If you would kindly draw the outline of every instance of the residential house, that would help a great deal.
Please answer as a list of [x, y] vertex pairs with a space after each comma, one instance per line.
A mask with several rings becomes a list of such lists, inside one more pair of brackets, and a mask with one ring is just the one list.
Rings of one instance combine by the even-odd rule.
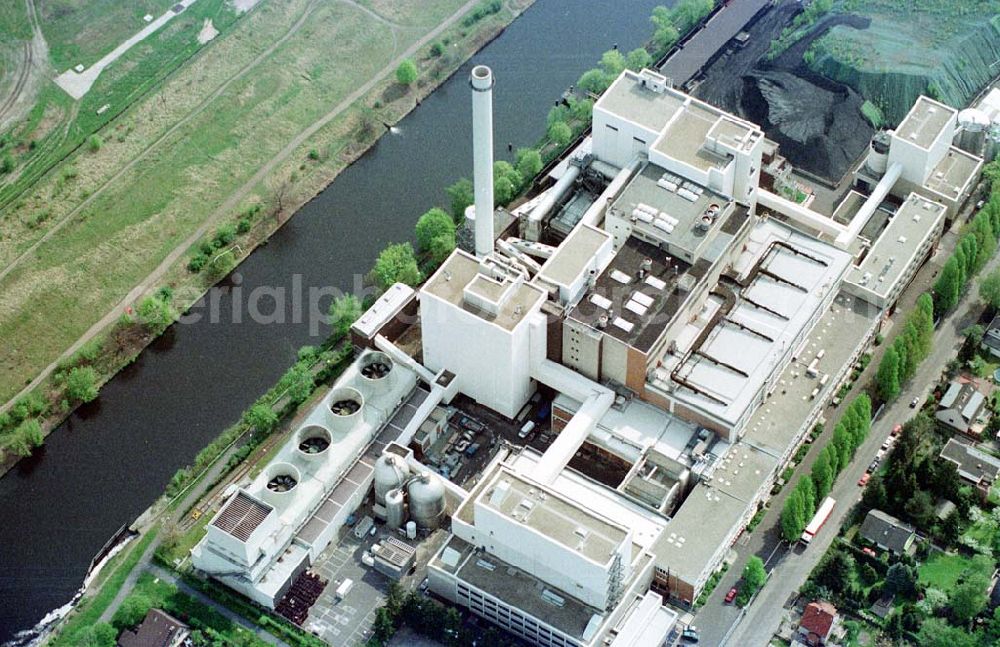
[[1000, 314], [997, 314], [990, 323], [984, 333], [980, 348], [989, 352], [996, 357], [1000, 358]]
[[960, 378], [951, 382], [940, 402], [935, 416], [938, 422], [948, 430], [965, 434], [977, 439], [985, 427], [985, 412], [986, 398], [973, 381], [966, 378]]
[[180, 647], [190, 634], [189, 627], [180, 621], [159, 609], [151, 609], [142, 622], [133, 630], [127, 629], [122, 632], [117, 641], [117, 647]]
[[975, 448], [971, 445], [952, 437], [945, 445], [940, 454], [941, 458], [950, 461], [956, 465], [960, 477], [964, 480], [975, 486], [982, 499], [986, 499], [992, 486], [1000, 475], [1000, 460]]
[[831, 636], [839, 620], [836, 608], [828, 602], [822, 601], [813, 601], [806, 606], [800, 621], [796, 636], [798, 640], [812, 647], [817, 647], [828, 644]]
[[874, 509], [869, 511], [860, 529], [861, 537], [882, 549], [897, 555], [912, 552], [915, 536], [915, 528], [880, 510]]

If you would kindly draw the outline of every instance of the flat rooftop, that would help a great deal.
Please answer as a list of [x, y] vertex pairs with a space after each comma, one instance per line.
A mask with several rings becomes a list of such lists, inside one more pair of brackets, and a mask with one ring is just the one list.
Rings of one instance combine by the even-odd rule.
[[543, 486], [520, 476], [511, 470], [501, 469], [496, 472], [491, 484], [479, 498], [479, 504], [487, 506], [524, 525], [534, 529], [544, 536], [600, 564], [607, 563], [617, 549], [627, 537], [627, 530], [593, 513], [581, 505], [552, 491], [546, 492]]
[[946, 209], [944, 205], [926, 199], [912, 192], [875, 241], [859, 265], [852, 267], [847, 276], [847, 281], [864, 287], [882, 296], [888, 295], [923, 242], [933, 233], [944, 217]]
[[[673, 248], [687, 253], [692, 258], [698, 258], [715, 237], [728, 235], [723, 230], [724, 225], [734, 213], [741, 212], [730, 199], [652, 164], [647, 164], [628, 184], [611, 206], [612, 210], [626, 220], [631, 220], [637, 207], [658, 213], [646, 223], [646, 216], [639, 216], [633, 224], [635, 230], [645, 238], [666, 243]], [[702, 219], [713, 205], [719, 212], [707, 231], [700, 228]], [[656, 224], [656, 220], [665, 220], [672, 225], [669, 231]]]
[[673, 396], [732, 424], [739, 420], [758, 395], [762, 386], [792, 343], [815, 316], [823, 300], [850, 264], [850, 255], [771, 220], [764, 220], [750, 234], [744, 252], [734, 263], [734, 270], [741, 278], [741, 284], [727, 286], [733, 302], [712, 296], [717, 311], [682, 355], [664, 356], [663, 367], [656, 370], [652, 384], [668, 389], [672, 380], [678, 387]]
[[[618, 252], [588, 294], [570, 314], [571, 318], [596, 328], [604, 314], [610, 318], [604, 332], [644, 352], [649, 350], [680, 308], [690, 292], [680, 287], [680, 277], [686, 273], [701, 277], [707, 270], [707, 262], [691, 266], [681, 260], [666, 255], [655, 245], [630, 237]], [[646, 258], [652, 260], [649, 274], [640, 280], [637, 273]], [[630, 303], [638, 304], [628, 308]]]
[[750, 445], [741, 442], [732, 446], [723, 458], [715, 466], [706, 482], [721, 492], [748, 503], [753, 500], [762, 485], [770, 476], [777, 464], [777, 458]]
[[704, 146], [707, 138], [721, 118], [719, 113], [711, 111], [699, 103], [690, 103], [677, 115], [654, 145], [654, 149], [666, 156], [684, 163], [703, 171], [707, 171], [712, 168], [724, 168], [731, 160], [731, 156], [722, 156], [709, 151]]
[[951, 147], [931, 172], [925, 182], [925, 186], [951, 200], [956, 200], [963, 194], [974, 179], [978, 170], [982, 164], [983, 160], [956, 147]]
[[[854, 352], [861, 337], [877, 320], [879, 312], [860, 299], [842, 292], [836, 296], [832, 305], [821, 317], [794, 358], [778, 377], [778, 386], [757, 410], [749, 420], [742, 441], [776, 457], [782, 457], [819, 398], [823, 398], [836, 385], [829, 378], [825, 385], [820, 384], [823, 375], [835, 375], [846, 363]], [[823, 355], [816, 364], [817, 378], [806, 376], [806, 367], [815, 360], [821, 351]], [[819, 392], [814, 398], [811, 393], [818, 388]]]
[[683, 107], [687, 97], [681, 93], [670, 89], [660, 92], [644, 85], [638, 73], [626, 70], [602, 95], [595, 106], [605, 110], [654, 132], [661, 132], [677, 111]]
[[[582, 637], [593, 616], [603, 614], [599, 609], [590, 606], [551, 586], [529, 574], [490, 555], [476, 553], [473, 546], [453, 535], [431, 562], [435, 566], [494, 596], [510, 606], [521, 610], [527, 614], [543, 620], [560, 631], [577, 639]], [[556, 604], [542, 597], [544, 591], [550, 591], [562, 598], [563, 604]]]
[[591, 266], [599, 250], [611, 240], [611, 235], [604, 231], [588, 225], [584, 225], [575, 228], [552, 256], [542, 267], [538, 274], [539, 277], [560, 286], [567, 286], [573, 283], [587, 268]]
[[957, 115], [956, 110], [944, 104], [932, 100], [925, 96], [920, 96], [910, 110], [895, 132], [896, 136], [912, 143], [924, 149], [929, 149], [951, 119]]
[[527, 283], [511, 288], [511, 292], [500, 308], [498, 313], [494, 314], [468, 303], [465, 298], [464, 292], [467, 286], [489, 300], [495, 300], [498, 295], [496, 283], [480, 277], [478, 260], [467, 253], [457, 249], [425, 284], [422, 290], [452, 304], [457, 307], [494, 323], [507, 330], [511, 330], [524, 319], [529, 311], [544, 300], [546, 294], [540, 289]]
[[713, 559], [720, 547], [725, 543], [737, 521], [746, 511], [747, 503], [731, 496], [704, 482], [697, 484], [668, 523], [652, 551], [656, 556], [656, 562], [659, 567], [689, 582], [695, 582]]

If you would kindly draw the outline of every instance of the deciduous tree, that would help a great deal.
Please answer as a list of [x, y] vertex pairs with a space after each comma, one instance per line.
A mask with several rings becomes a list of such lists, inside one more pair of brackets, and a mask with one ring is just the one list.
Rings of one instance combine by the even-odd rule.
[[410, 86], [418, 78], [418, 71], [415, 63], [410, 59], [404, 59], [396, 69], [396, 78], [398, 83], [404, 86]]

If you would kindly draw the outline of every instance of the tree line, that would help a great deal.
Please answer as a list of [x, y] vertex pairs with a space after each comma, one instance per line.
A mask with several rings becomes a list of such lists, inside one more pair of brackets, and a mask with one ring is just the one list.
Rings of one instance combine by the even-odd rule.
[[908, 315], [902, 326], [902, 330], [887, 348], [879, 364], [875, 377], [875, 391], [881, 399], [887, 402], [897, 397], [903, 384], [913, 377], [919, 364], [931, 352], [934, 329], [934, 304], [930, 294], [924, 293], [918, 298], [915, 310]]
[[845, 468], [867, 436], [871, 425], [871, 400], [865, 393], [853, 400], [835, 428], [832, 440], [823, 447], [814, 464], [810, 475], [801, 477], [793, 490], [786, 499], [780, 518], [782, 536], [786, 541], [793, 542], [798, 540], [824, 498], [829, 493], [838, 474]]

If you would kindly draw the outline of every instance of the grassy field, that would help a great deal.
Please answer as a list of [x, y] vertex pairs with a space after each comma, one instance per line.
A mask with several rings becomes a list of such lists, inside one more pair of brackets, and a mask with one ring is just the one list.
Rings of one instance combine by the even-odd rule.
[[144, 27], [143, 17], [148, 13], [157, 18], [174, 4], [176, 0], [81, 0], [47, 0], [37, 4], [44, 36], [50, 45], [50, 57], [53, 65], [59, 73], [80, 63], [89, 66]]
[[[8, 398], [78, 338], [228, 201], [241, 206], [270, 200], [271, 178], [262, 180], [241, 200], [231, 200], [266, 161], [277, 158], [270, 176], [290, 185], [290, 202], [308, 199], [360, 150], [356, 141], [359, 107], [355, 107], [327, 123], [289, 156], [279, 153], [294, 138], [464, 3], [459, 0], [365, 2], [374, 15], [350, 4], [291, 0], [265, 3], [205, 49], [194, 60], [100, 130], [103, 143], [99, 150], [79, 149], [0, 214], [0, 337], [7, 341], [0, 355], [0, 401]], [[379, 108], [378, 119], [393, 120], [413, 106], [411, 97]], [[424, 52], [419, 57], [423, 69], [445, 70], [460, 63], [446, 55], [432, 62]], [[451, 39], [475, 38], [475, 31], [457, 25], [449, 33]], [[486, 20], [497, 30], [511, 18], [506, 10]], [[393, 82], [385, 81], [370, 94], [384, 97]], [[208, 12], [216, 0], [200, 0], [199, 4]], [[308, 158], [312, 150], [322, 152], [316, 160]], [[181, 271], [169, 278], [184, 282]]]
[[964, 571], [970, 568], [988, 568], [992, 562], [988, 557], [980, 556], [971, 559], [962, 555], [942, 553], [938, 552], [929, 557], [927, 561], [918, 568], [918, 578], [921, 583], [948, 593], [955, 587]]

